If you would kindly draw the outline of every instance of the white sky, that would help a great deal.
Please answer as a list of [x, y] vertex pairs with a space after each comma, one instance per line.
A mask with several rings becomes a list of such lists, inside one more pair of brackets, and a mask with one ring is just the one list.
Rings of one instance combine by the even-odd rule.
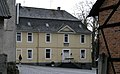
[[[86, 0], [20, 0], [16, 0], [16, 3], [21, 3], [22, 6], [35, 7], [42, 8], [53, 9], [57, 9], [57, 7], [61, 7], [61, 10], [65, 10], [72, 14], [73, 13], [75, 13], [73, 11], [76, 3], [78, 3], [82, 1], [86, 1]], [[87, 0], [88, 1], [92, 1], [91, 0]], [[93, 1], [97, 1], [95, 0], [93, 0]]]

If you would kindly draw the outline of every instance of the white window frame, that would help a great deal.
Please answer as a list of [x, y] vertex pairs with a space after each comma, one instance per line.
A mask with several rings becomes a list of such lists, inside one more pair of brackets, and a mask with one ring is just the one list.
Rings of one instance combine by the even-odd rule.
[[19, 60], [19, 56], [18, 58], [17, 54], [18, 56], [17, 51], [20, 50], [21, 52], [21, 57], [22, 55], [22, 49], [20, 48], [16, 48], [16, 59]]
[[[49, 60], [50, 59], [52, 58], [52, 49], [50, 48], [45, 48], [45, 59]], [[46, 50], [49, 49], [50, 49], [50, 58], [46, 58]]]
[[[80, 42], [81, 44], [85, 44], [86, 42], [86, 36], [87, 35], [84, 34], [80, 35]], [[84, 35], [84, 43], [82, 43], [82, 35]]]
[[[80, 59], [86, 59], [86, 49], [80, 49], [80, 55]], [[81, 55], [81, 51], [84, 50], [85, 52], [85, 57], [83, 58], [81, 58], [82, 56]]]
[[[22, 42], [22, 32], [16, 32], [16, 38], [16, 42]], [[21, 41], [17, 41], [17, 38], [18, 34], [17, 33], [20, 33], [21, 35]]]
[[[33, 43], [33, 37], [33, 33], [32, 32], [28, 32], [27, 35], [27, 42], [29, 43]], [[32, 40], [32, 41], [28, 41], [28, 35], [29, 37], [28, 33], [31, 33], [32, 35], [31, 34]]]
[[[32, 48], [28, 48], [27, 51], [27, 58], [28, 60], [32, 60], [33, 58], [33, 49]], [[28, 50], [31, 50], [32, 52], [32, 58], [28, 58]]]
[[[45, 42], [48, 43], [51, 43], [51, 33], [47, 33], [46, 32], [45, 37]], [[47, 34], [49, 34], [50, 38], [50, 41], [49, 42], [47, 41], [47, 37], [48, 35]]]
[[64, 43], [69, 43], [69, 34], [66, 35], [68, 35], [68, 42], [65, 42], [65, 36], [66, 34], [64, 34], [63, 40], [64, 38]]

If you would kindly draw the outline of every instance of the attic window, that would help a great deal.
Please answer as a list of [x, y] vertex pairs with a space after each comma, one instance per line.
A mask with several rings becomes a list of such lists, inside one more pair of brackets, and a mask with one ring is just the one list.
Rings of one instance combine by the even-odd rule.
[[50, 24], [46, 23], [46, 27], [49, 27], [49, 25]]
[[31, 26], [31, 24], [32, 23], [28, 22], [28, 26]]
[[79, 25], [80, 28], [82, 28], [82, 25]]

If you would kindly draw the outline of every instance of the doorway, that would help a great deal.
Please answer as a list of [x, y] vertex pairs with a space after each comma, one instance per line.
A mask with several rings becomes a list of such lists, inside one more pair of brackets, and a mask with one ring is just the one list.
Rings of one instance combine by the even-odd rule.
[[70, 49], [63, 49], [62, 52], [62, 62], [69, 62], [69, 59], [66, 58], [70, 58]]

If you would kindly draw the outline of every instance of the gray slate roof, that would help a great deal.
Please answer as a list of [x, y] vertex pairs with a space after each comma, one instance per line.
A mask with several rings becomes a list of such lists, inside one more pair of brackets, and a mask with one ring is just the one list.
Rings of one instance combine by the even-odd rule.
[[[46, 19], [42, 19], [28, 18], [21, 18], [19, 23], [21, 23], [17, 25], [17, 31], [33, 32], [45, 32], [49, 33], [47, 32], [52, 33], [56, 33], [62, 28], [67, 25], [73, 29], [76, 33], [89, 34], [91, 34], [91, 32], [84, 27], [86, 26], [83, 26], [83, 24], [79, 21], [73, 21], [59, 20], [50, 20], [48, 19], [44, 20]], [[46, 26], [46, 23], [48, 23], [49, 27]], [[80, 29], [79, 25], [81, 25], [82, 26]]]
[[60, 10], [50, 9], [39, 8], [25, 7], [20, 7], [20, 17], [24, 17], [35, 18], [48, 19], [55, 19], [68, 20], [78, 20], [78, 19], [70, 14], [64, 10]]
[[[81, 21], [76, 18], [67, 12], [63, 10], [59, 10], [47, 9], [36, 8], [26, 7], [20, 7], [20, 13], [19, 24], [17, 24], [17, 31], [33, 32], [43, 32], [52, 33], [56, 33], [62, 28], [67, 25], [71, 28], [77, 33], [90, 34], [92, 33], [87, 29], [86, 28], [81, 22]], [[49, 26], [49, 27], [46, 26], [46, 22]], [[81, 27], [81, 29], [79, 25], [83, 26]]]
[[6, 0], [0, 0], [0, 17], [6, 18], [10, 18], [11, 16], [10, 15], [9, 8], [7, 4]]

